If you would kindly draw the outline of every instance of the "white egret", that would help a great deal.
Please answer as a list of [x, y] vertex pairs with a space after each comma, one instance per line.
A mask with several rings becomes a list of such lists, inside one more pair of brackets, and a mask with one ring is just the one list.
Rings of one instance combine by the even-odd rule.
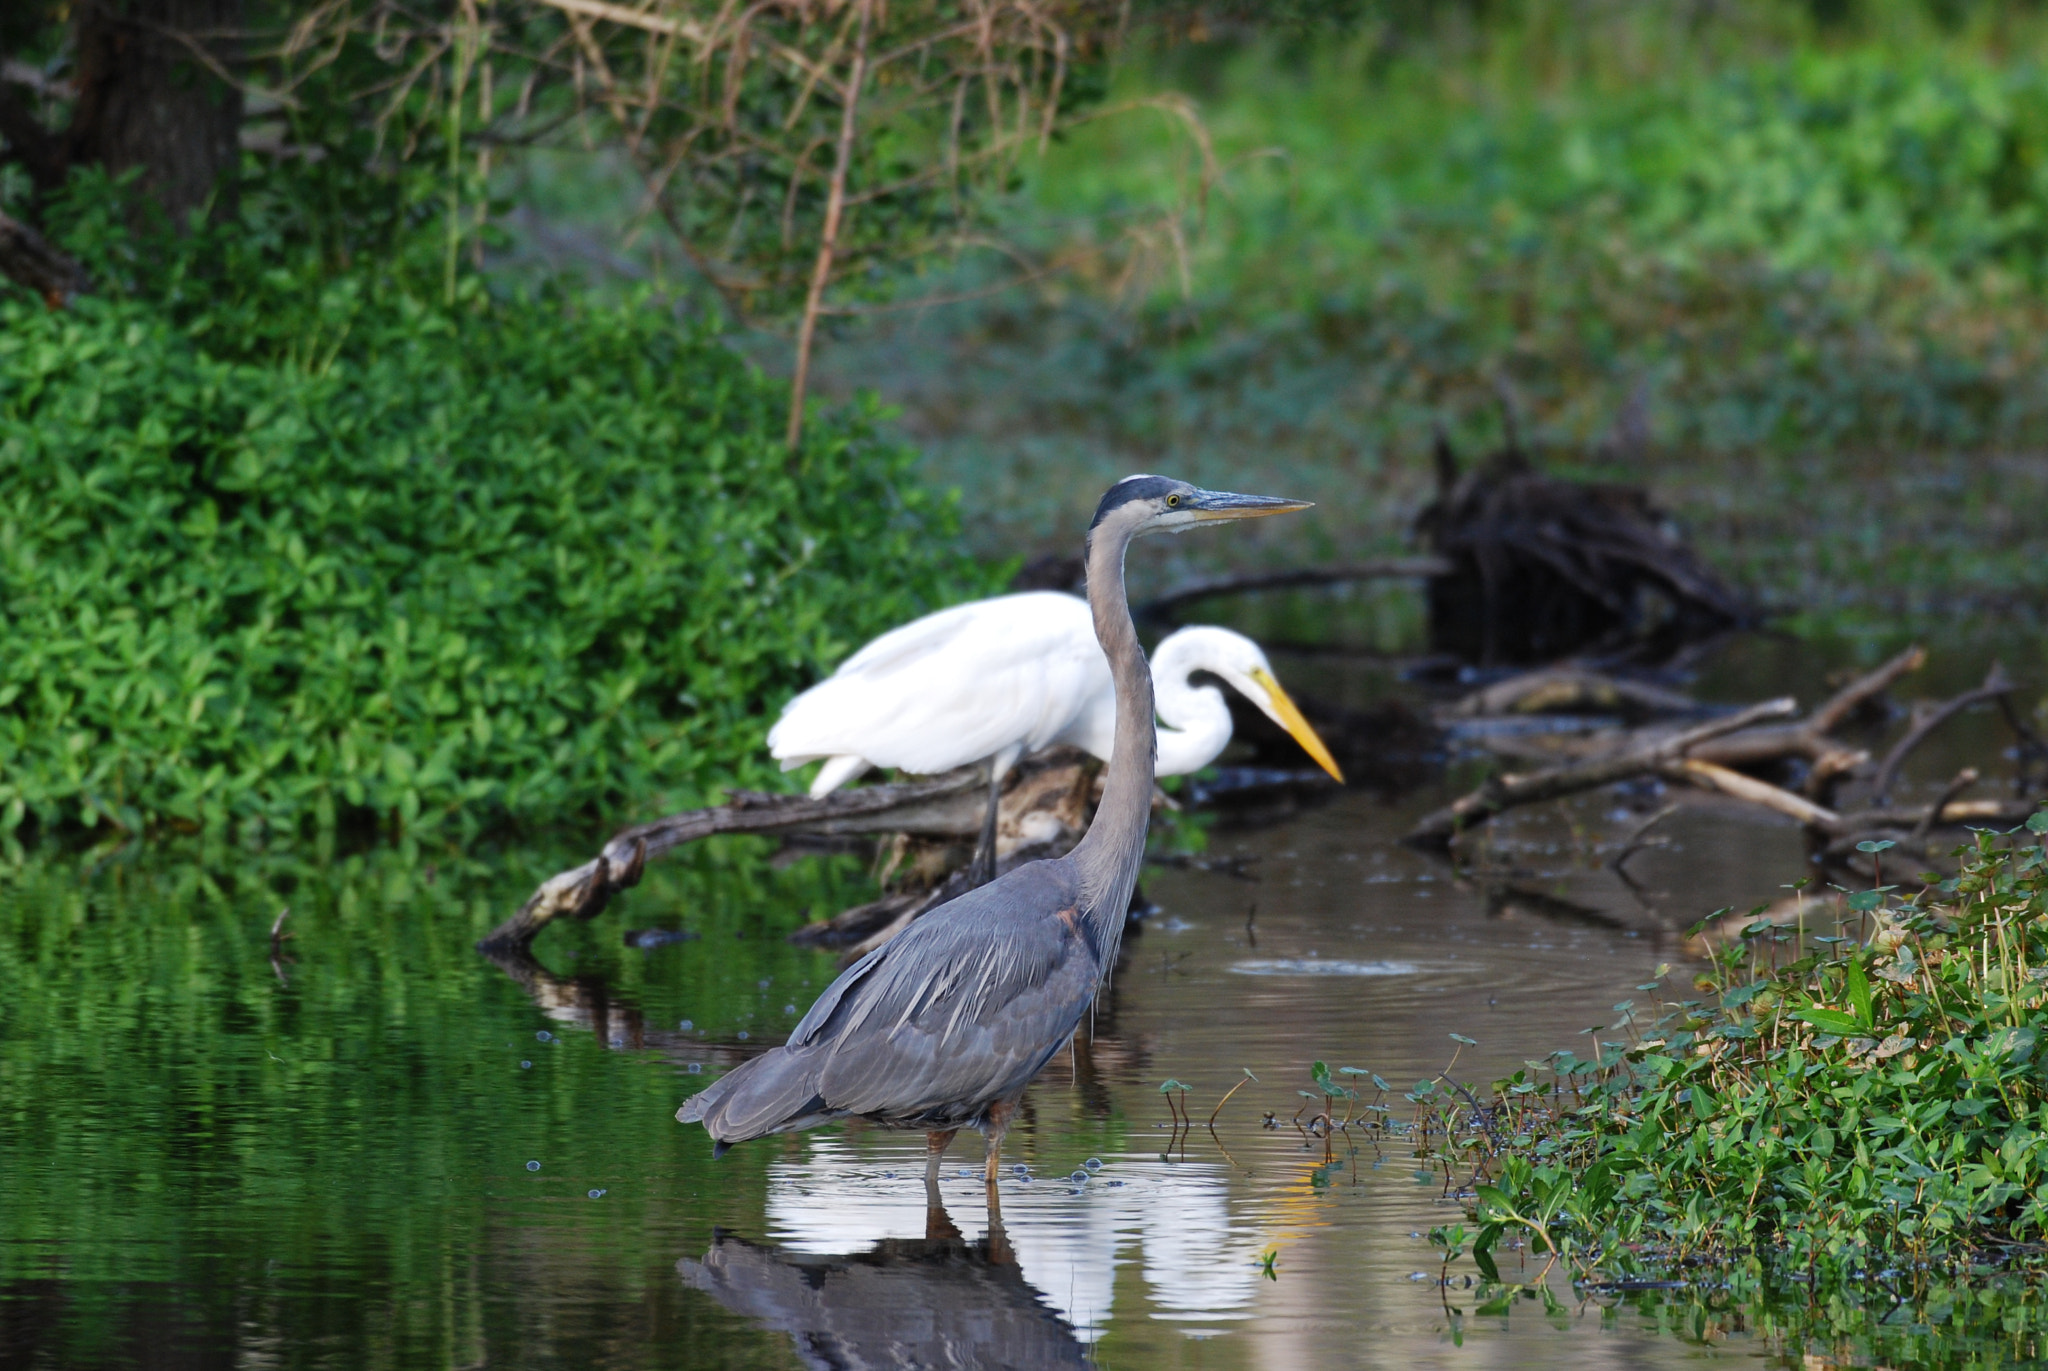
[[[1115, 686], [1086, 601], [1059, 592], [1029, 592], [974, 601], [928, 615], [880, 636], [845, 661], [831, 677], [791, 701], [768, 736], [770, 750], [786, 770], [823, 760], [809, 793], [820, 797], [879, 765], [924, 775], [991, 761], [991, 809], [976, 862], [982, 878], [992, 862], [994, 805], [1003, 778], [1020, 757], [1057, 744], [1075, 745], [1108, 762], [1114, 752]], [[1162, 641], [1151, 660], [1158, 715], [1156, 775], [1187, 775], [1211, 763], [1231, 740], [1233, 720], [1220, 690], [1191, 681], [1196, 672], [1209, 672], [1233, 687], [1297, 740], [1322, 769], [1341, 782], [1343, 775], [1328, 750], [1276, 679], [1263, 651], [1248, 638], [1223, 628], [1191, 626]]]

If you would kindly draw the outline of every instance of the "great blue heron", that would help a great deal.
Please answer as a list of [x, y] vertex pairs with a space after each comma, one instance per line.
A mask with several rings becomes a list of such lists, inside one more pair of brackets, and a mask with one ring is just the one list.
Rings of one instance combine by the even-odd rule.
[[1113, 485], [1100, 504], [1087, 538], [1087, 579], [1094, 626], [1116, 684], [1114, 746], [1094, 821], [1080, 843], [1063, 857], [1026, 863], [944, 905], [850, 967], [821, 994], [782, 1046], [739, 1066], [680, 1107], [678, 1120], [703, 1123], [721, 1155], [733, 1143], [858, 1115], [884, 1126], [927, 1131], [929, 1179], [956, 1130], [975, 1127], [986, 1139], [985, 1179], [995, 1183], [1003, 1135], [1028, 1084], [1073, 1033], [1087, 1007], [1113, 968], [1146, 838], [1154, 779], [1154, 699], [1151, 676], [1127, 606], [1123, 577], [1125, 552], [1138, 535], [1308, 508], [1305, 501], [1207, 491], [1167, 477], [1133, 476]]
[[[976, 884], [992, 870], [996, 808], [1003, 778], [1021, 756], [1061, 743], [1077, 746], [1106, 761], [1113, 757], [1116, 698], [1113, 678], [1086, 601], [1060, 592], [1031, 592], [979, 600], [939, 611], [881, 635], [844, 662], [831, 677], [792, 700], [768, 735], [770, 751], [787, 769], [823, 760], [809, 793], [821, 797], [877, 764], [926, 775], [991, 760], [989, 808], [976, 858]], [[1151, 661], [1159, 719], [1155, 775], [1183, 775], [1208, 766], [1230, 741], [1233, 722], [1220, 690], [1191, 682], [1194, 673], [1207, 671], [1235, 688], [1291, 735], [1339, 783], [1344, 778], [1329, 751], [1281, 686], [1258, 644], [1227, 629], [1197, 626], [1178, 631], [1161, 642]]]

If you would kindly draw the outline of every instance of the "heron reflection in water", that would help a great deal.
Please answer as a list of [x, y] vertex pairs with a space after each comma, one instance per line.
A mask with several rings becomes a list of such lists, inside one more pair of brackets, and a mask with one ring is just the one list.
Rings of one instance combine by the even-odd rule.
[[939, 908], [849, 968], [816, 1001], [783, 1046], [744, 1064], [683, 1105], [678, 1120], [703, 1123], [721, 1152], [734, 1143], [858, 1116], [886, 1127], [926, 1130], [930, 1178], [957, 1129], [974, 1127], [986, 1136], [985, 1179], [994, 1186], [1002, 1139], [1024, 1090], [1069, 1037], [1113, 968], [1145, 843], [1154, 781], [1155, 709], [1151, 676], [1129, 612], [1124, 585], [1125, 551], [1141, 535], [1307, 508], [1306, 502], [1208, 491], [1157, 476], [1134, 476], [1115, 484], [1101, 501], [1087, 538], [1089, 604], [1115, 684], [1114, 748], [1094, 821], [1080, 843], [1065, 856], [1025, 864]]
[[1089, 1366], [1086, 1351], [1071, 1329], [1026, 1281], [1009, 1251], [998, 1206], [990, 1203], [988, 1235], [978, 1241], [965, 1241], [946, 1213], [934, 1183], [927, 1182], [927, 1232], [922, 1239], [884, 1239], [865, 1252], [843, 1255], [795, 1253], [720, 1233], [700, 1262], [684, 1258], [677, 1267], [684, 1280], [733, 1311], [791, 1336], [804, 1365], [832, 1369], [945, 1368], [949, 1371], [1048, 1371]]

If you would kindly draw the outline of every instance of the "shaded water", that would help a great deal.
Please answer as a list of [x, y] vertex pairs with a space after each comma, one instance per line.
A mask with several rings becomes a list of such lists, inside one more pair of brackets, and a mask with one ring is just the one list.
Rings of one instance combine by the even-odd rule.
[[[805, 916], [861, 899], [866, 875], [854, 858], [774, 864], [747, 841], [714, 844], [665, 864], [590, 926], [548, 930], [528, 963], [484, 962], [470, 946], [570, 851], [457, 859], [396, 849], [345, 859], [182, 849], [78, 856], [18, 854], [0, 887], [0, 1366], [880, 1366], [904, 1364], [1115, 1367], [1648, 1366], [1779, 1355], [1738, 1320], [1700, 1321], [1697, 1306], [1576, 1297], [1560, 1278], [1481, 1317], [1463, 1287], [1440, 1293], [1426, 1230], [1460, 1216], [1400, 1143], [1329, 1147], [1290, 1126], [1312, 1060], [1366, 1067], [1402, 1088], [1442, 1070], [1466, 1035], [1456, 1075], [1480, 1083], [1557, 1048], [1587, 1049], [1663, 962], [1683, 960], [1676, 929], [1718, 905], [1755, 903], [1804, 870], [1796, 832], [1736, 808], [1696, 803], [1671, 822], [1673, 846], [1637, 858], [1633, 892], [1604, 867], [1604, 848], [1638, 813], [1612, 794], [1501, 824], [1486, 877], [1465, 878], [1393, 841], [1441, 788], [1388, 805], [1356, 792], [1262, 828], [1215, 831], [1216, 852], [1255, 858], [1256, 882], [1204, 870], [1148, 869], [1145, 892], [1160, 905], [1082, 1044], [1035, 1083], [1009, 1145], [994, 1232], [971, 1134], [948, 1160], [938, 1214], [925, 1203], [920, 1139], [849, 1127], [747, 1145], [714, 1164], [702, 1131], [673, 1123], [678, 1102], [745, 1055], [778, 1041], [835, 971], [829, 956], [790, 948], [781, 936]], [[1246, 1068], [1255, 1074], [1209, 1133], [1175, 1139], [1159, 1083], [1179, 1079], [1198, 1122]], [[1925, 780], [1999, 745], [1990, 722], [1969, 719], [1922, 763]], [[1725, 667], [1729, 689], [1784, 670], [1767, 643]], [[650, 925], [698, 935], [643, 951], [621, 945], [622, 929]], [[1340, 693], [1340, 668], [1297, 659], [1281, 671]], [[267, 930], [284, 903], [292, 936], [274, 962]], [[1507, 1252], [1503, 1275], [1530, 1282], [1536, 1271]]]

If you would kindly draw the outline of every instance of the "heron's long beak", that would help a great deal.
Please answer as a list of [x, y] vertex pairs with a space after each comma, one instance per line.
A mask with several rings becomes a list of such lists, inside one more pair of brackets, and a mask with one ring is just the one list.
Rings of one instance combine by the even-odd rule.
[[1254, 668], [1250, 676], [1267, 693], [1269, 706], [1267, 711], [1333, 779], [1342, 784], [1344, 780], [1343, 774], [1326, 746], [1272, 674], [1264, 669]]
[[1192, 511], [1195, 519], [1200, 521], [1248, 519], [1313, 508], [1312, 502], [1281, 498], [1203, 490], [1198, 490], [1194, 497]]

